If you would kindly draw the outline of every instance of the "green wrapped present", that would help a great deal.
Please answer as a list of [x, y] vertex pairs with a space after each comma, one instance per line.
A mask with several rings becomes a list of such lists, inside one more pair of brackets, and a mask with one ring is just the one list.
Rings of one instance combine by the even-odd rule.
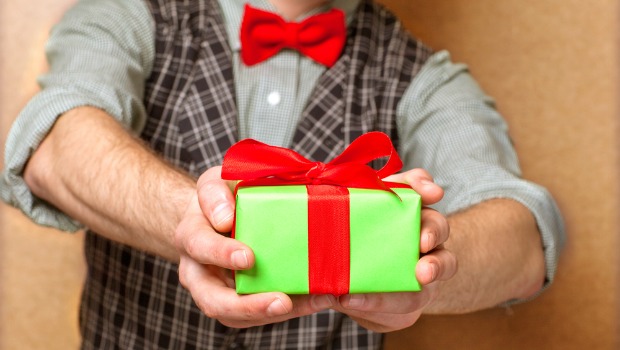
[[[399, 197], [385, 191], [362, 189], [349, 189], [350, 211], [349, 221], [350, 227], [348, 246], [339, 246], [332, 241], [333, 232], [327, 224], [325, 229], [309, 233], [308, 195], [306, 186], [241, 187], [237, 193], [235, 238], [251, 247], [254, 251], [256, 262], [252, 269], [235, 272], [237, 292], [242, 294], [275, 291], [291, 294], [347, 294], [332, 288], [338, 285], [338, 281], [325, 281], [328, 286], [310, 288], [310, 273], [323, 273], [310, 265], [312, 258], [310, 242], [323, 239], [330, 250], [314, 251], [315, 259], [324, 259], [331, 261], [344, 259], [348, 264], [348, 293], [417, 291], [421, 288], [415, 277], [415, 269], [419, 254], [419, 238], [421, 197], [411, 189], [399, 188], [393, 189]], [[327, 274], [340, 272], [330, 270], [331, 263], [326, 263]], [[317, 217], [313, 219], [325, 223], [325, 218]], [[312, 240], [309, 235], [319, 236]]]
[[[236, 191], [236, 209], [233, 236], [253, 249], [256, 264], [250, 269], [235, 271], [236, 290], [240, 294], [280, 291], [289, 294], [334, 294], [418, 291], [422, 288], [414, 276], [419, 254], [421, 197], [407, 185], [384, 182], [380, 180], [402, 166], [386, 134], [368, 133], [357, 139], [338, 157], [326, 164], [309, 161], [290, 150], [266, 145], [253, 140], [244, 140], [231, 147], [224, 160], [222, 178], [241, 180]], [[386, 166], [377, 172], [365, 164], [373, 158], [389, 156]], [[371, 152], [367, 152], [369, 141], [372, 146]], [[386, 138], [390, 147], [385, 146]]]

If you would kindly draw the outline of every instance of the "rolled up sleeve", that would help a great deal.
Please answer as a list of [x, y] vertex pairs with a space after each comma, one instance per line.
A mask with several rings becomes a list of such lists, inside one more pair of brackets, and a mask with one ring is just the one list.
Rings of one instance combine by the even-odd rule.
[[33, 97], [18, 116], [9, 133], [5, 149], [5, 162], [0, 183], [0, 196], [5, 202], [20, 209], [36, 223], [68, 231], [80, 230], [81, 225], [51, 205], [33, 195], [23, 179], [23, 172], [29, 158], [49, 132], [60, 115], [76, 107], [90, 106], [102, 109], [138, 134], [144, 126], [146, 115], [142, 101], [145, 81], [150, 73], [154, 54], [153, 22], [144, 2], [137, 0], [122, 0], [110, 1], [84, 0], [77, 3], [52, 30], [45, 50], [50, 70], [39, 78], [40, 92]]
[[495, 109], [493, 100], [486, 96], [470, 75], [466, 66], [452, 63], [448, 52], [437, 52], [429, 59], [408, 89], [399, 105], [398, 120], [400, 151], [407, 169], [419, 167], [428, 170], [445, 192], [445, 197], [434, 208], [445, 214], [451, 214], [486, 200], [497, 198], [507, 198], [520, 202], [532, 212], [538, 225], [544, 247], [546, 266], [546, 286], [553, 281], [560, 252], [565, 240], [564, 225], [559, 211], [554, 200], [546, 189], [522, 178], [518, 160], [504, 120]]

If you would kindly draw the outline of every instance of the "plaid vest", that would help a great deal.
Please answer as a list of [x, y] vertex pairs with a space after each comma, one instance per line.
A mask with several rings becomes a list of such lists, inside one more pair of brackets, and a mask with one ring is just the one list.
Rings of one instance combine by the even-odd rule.
[[[85, 244], [88, 276], [82, 298], [80, 322], [84, 348], [157, 349], [185, 349], [266, 348], [272, 349], [331, 348], [372, 349], [381, 348], [381, 336], [362, 328], [349, 318], [331, 310], [281, 323], [246, 329], [233, 329], [203, 315], [195, 305], [189, 293], [179, 285], [176, 265], [159, 258], [87, 232]], [[196, 176], [213, 166], [221, 164], [225, 152], [237, 139], [237, 113], [231, 51], [217, 0], [147, 0], [155, 22], [156, 54], [152, 74], [146, 84], [144, 101], [149, 117], [142, 137], [157, 152], [170, 162]], [[309, 159], [326, 162], [337, 155], [354, 139], [365, 132], [377, 130], [387, 133], [397, 145], [396, 109], [405, 90], [430, 54], [429, 50], [406, 34], [398, 20], [384, 8], [369, 0], [361, 2], [355, 19], [348, 29], [347, 45], [338, 62], [321, 76], [304, 110], [290, 147]]]

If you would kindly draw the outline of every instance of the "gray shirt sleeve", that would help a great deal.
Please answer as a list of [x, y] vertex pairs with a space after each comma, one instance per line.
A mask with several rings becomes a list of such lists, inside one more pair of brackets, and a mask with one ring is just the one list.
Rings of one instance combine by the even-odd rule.
[[8, 136], [5, 153], [5, 165], [0, 182], [0, 195], [4, 201], [19, 208], [39, 224], [70, 231], [78, 230], [81, 225], [44, 201], [32, 195], [22, 176], [26, 162], [61, 114], [79, 106], [92, 106], [102, 109], [136, 132], [140, 132], [144, 124], [146, 115], [142, 101], [145, 80], [150, 73], [154, 56], [153, 24], [145, 3], [138, 0], [116, 0], [112, 1], [82, 0], [66, 13], [61, 22], [52, 29], [46, 49], [47, 58], [50, 66], [48, 72], [39, 78], [41, 90], [27, 105], [16, 119]]
[[400, 153], [407, 169], [419, 167], [428, 170], [445, 192], [445, 196], [435, 208], [445, 214], [453, 213], [489, 199], [498, 198], [507, 198], [515, 200], [526, 206], [535, 216], [543, 240], [547, 271], [547, 285], [553, 280], [561, 247], [566, 239], [560, 213], [553, 199], [544, 188], [522, 179], [517, 157], [507, 131], [507, 125], [495, 109], [493, 100], [486, 96], [470, 75], [465, 65], [451, 63], [448, 52], [438, 52], [429, 59], [406, 92], [399, 106], [398, 126], [400, 141]]

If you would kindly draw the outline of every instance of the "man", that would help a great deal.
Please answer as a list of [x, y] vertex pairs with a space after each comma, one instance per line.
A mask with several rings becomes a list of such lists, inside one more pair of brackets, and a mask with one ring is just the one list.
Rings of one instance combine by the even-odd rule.
[[[299, 21], [340, 8], [347, 26], [346, 47], [337, 50], [336, 61], [325, 64], [287, 48], [259, 62], [249, 62], [240, 40], [244, 9], [244, 1], [85, 1], [70, 11], [52, 33], [48, 49], [50, 72], [41, 79], [42, 91], [21, 113], [8, 140], [2, 198], [21, 208], [40, 223], [70, 230], [83, 226], [88, 228], [85, 248], [89, 271], [82, 302], [81, 323], [85, 349], [118, 346], [122, 348], [316, 347], [375, 348], [381, 345], [380, 333], [411, 326], [422, 313], [467, 312], [533, 296], [552, 280], [563, 232], [555, 204], [544, 190], [519, 178], [518, 165], [503, 122], [462, 66], [450, 63], [446, 53], [434, 53], [405, 35], [389, 13], [366, 1], [251, 1], [252, 7], [278, 13], [288, 20]], [[229, 238], [234, 204], [229, 184], [219, 178], [222, 155], [236, 139], [251, 137], [279, 146], [290, 146], [315, 160], [330, 160], [358, 135], [371, 130], [385, 131], [397, 143], [408, 170], [389, 179], [410, 184], [433, 209], [423, 210], [420, 260], [415, 275], [425, 287], [422, 293], [291, 297], [279, 292], [242, 296], [235, 294], [228, 271], [252, 267], [254, 257], [251, 248]], [[129, 127], [146, 142], [137, 141]]]

